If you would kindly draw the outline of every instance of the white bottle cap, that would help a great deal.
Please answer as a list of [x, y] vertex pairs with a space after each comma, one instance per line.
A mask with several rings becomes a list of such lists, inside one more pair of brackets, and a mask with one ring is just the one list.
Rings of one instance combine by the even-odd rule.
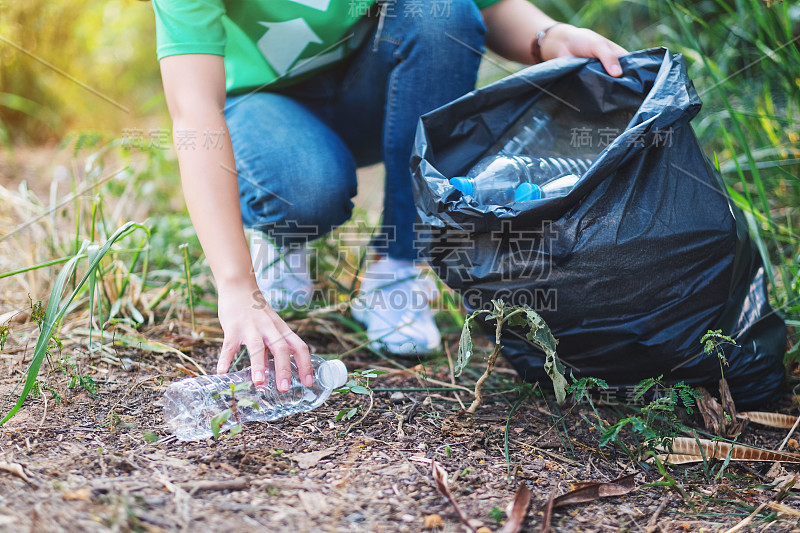
[[336, 359], [323, 362], [319, 368], [319, 378], [323, 386], [327, 388], [336, 389], [345, 385], [348, 380], [348, 370], [342, 361], [337, 359]]

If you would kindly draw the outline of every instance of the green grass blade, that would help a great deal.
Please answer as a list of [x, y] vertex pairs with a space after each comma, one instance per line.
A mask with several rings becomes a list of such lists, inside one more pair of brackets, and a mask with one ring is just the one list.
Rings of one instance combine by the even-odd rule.
[[118, 240], [136, 229], [145, 229], [142, 225], [132, 222], [128, 222], [119, 228], [102, 247], [91, 262], [87, 271], [66, 300], [59, 306], [65, 287], [75, 270], [76, 266], [88, 244], [82, 245], [75, 257], [68, 261], [57, 277], [50, 296], [39, 336], [34, 350], [34, 354], [28, 369], [23, 389], [16, 403], [0, 422], [1, 427], [20, 410], [35, 384], [42, 363], [48, 351], [49, 342], [53, 335], [54, 331], [65, 315], [71, 303], [99, 264], [112, 245]]

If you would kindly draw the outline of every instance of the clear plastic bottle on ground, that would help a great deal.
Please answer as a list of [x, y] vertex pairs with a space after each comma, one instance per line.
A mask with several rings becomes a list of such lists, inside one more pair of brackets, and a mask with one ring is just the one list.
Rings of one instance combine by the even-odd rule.
[[[220, 412], [231, 406], [231, 396], [219, 394], [230, 389], [230, 385], [251, 382], [251, 388], [235, 394], [236, 401], [246, 398], [256, 403], [260, 408], [244, 407], [238, 409], [240, 423], [252, 421], [270, 421], [294, 414], [309, 411], [319, 406], [327, 400], [332, 391], [345, 385], [349, 376], [345, 365], [339, 360], [327, 361], [313, 354], [311, 360], [314, 372], [312, 385], [309, 389], [300, 382], [296, 365], [292, 360], [292, 381], [288, 392], [279, 392], [275, 383], [274, 362], [270, 359], [267, 373], [268, 381], [258, 391], [252, 386], [250, 368], [224, 375], [209, 375], [186, 379], [171, 384], [165, 393], [162, 401], [165, 422], [169, 430], [181, 441], [203, 440], [212, 436], [211, 419]], [[238, 423], [232, 417], [220, 427], [222, 431]]]
[[[555, 157], [531, 157], [501, 154], [481, 159], [465, 177], [455, 177], [450, 180], [450, 184], [464, 195], [469, 196], [479, 205], [506, 205], [515, 201], [532, 200], [541, 197], [535, 195], [537, 190], [541, 193], [541, 186], [557, 178], [568, 175], [581, 176], [591, 165], [591, 160], [586, 159]], [[520, 188], [520, 184], [532, 184], [540, 187], [524, 187]]]

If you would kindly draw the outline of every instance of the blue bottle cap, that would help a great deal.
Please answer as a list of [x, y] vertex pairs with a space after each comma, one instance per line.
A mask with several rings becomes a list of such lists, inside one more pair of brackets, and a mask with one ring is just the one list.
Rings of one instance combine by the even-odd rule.
[[474, 192], [473, 184], [471, 180], [465, 177], [455, 177], [450, 179], [450, 184], [464, 195], [472, 196]]
[[515, 191], [514, 198], [515, 202], [531, 200], [537, 200], [542, 198], [542, 191], [539, 186], [531, 183], [521, 183]]

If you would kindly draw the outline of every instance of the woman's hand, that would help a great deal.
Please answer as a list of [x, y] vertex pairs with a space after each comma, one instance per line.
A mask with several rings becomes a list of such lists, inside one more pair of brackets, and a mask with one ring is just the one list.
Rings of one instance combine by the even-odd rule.
[[290, 354], [293, 354], [302, 383], [309, 388], [312, 384], [313, 372], [307, 345], [298, 337], [266, 302], [253, 278], [252, 283], [246, 282], [237, 283], [231, 286], [219, 286], [219, 319], [225, 335], [217, 367], [217, 373], [226, 373], [241, 345], [246, 346], [250, 355], [252, 381], [257, 386], [264, 384], [267, 379], [266, 370], [267, 350], [274, 361], [275, 371], [274, 379], [279, 391], [284, 392], [289, 390], [292, 378]]
[[546, 34], [541, 40], [540, 52], [543, 60], [547, 60], [562, 57], [593, 57], [599, 59], [606, 71], [612, 76], [619, 77], [622, 73], [618, 57], [628, 53], [625, 49], [608, 39], [586, 28], [580, 28], [567, 24], [557, 24], [548, 30]]
[[[219, 317], [224, 333], [224, 340], [217, 369], [220, 374], [226, 372], [240, 346], [245, 345], [250, 353], [253, 382], [257, 385], [265, 384], [267, 350], [272, 355], [275, 365], [275, 382], [280, 392], [288, 391], [291, 383], [290, 353], [294, 356], [303, 384], [311, 385], [312, 373], [308, 348], [267, 304], [257, 286], [242, 226], [235, 161], [223, 111], [226, 96], [224, 62], [221, 56], [198, 54], [168, 56], [161, 60], [161, 70], [168, 107], [172, 118], [184, 196], [195, 229], [217, 284], [219, 299]], [[220, 148], [194, 143], [189, 147], [182, 147], [177, 141], [179, 132], [196, 134], [209, 131], [218, 133], [222, 140]]]
[[[527, 0], [500, 0], [481, 11], [487, 28], [486, 40], [487, 46], [505, 58], [522, 63], [530, 64], [540, 60], [573, 56], [598, 58], [610, 75], [617, 77], [623, 74], [617, 57], [628, 53], [622, 47], [590, 30], [576, 27], [566, 24], [558, 24]], [[541, 58], [535, 57], [533, 49], [537, 40], [541, 43], [539, 52]], [[546, 31], [545, 35], [539, 40], [538, 33]]]

